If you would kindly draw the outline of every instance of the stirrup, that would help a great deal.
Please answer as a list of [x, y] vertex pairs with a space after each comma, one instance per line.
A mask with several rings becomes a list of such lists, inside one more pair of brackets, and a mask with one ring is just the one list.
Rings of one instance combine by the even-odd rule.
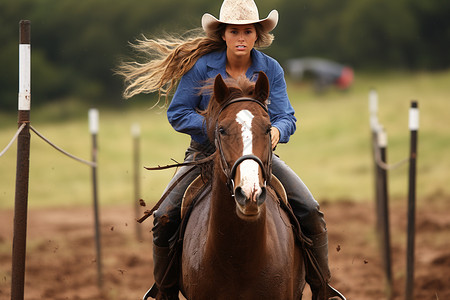
[[[146, 300], [150, 298], [156, 299], [156, 296], [157, 298], [159, 292], [159, 288], [157, 286], [155, 282], [152, 287], [146, 292], [143, 298], [143, 300]], [[175, 300], [175, 299], [179, 300], [178, 293], [177, 293], [173, 295], [169, 295], [165, 294], [165, 297], [162, 299], [166, 299], [171, 300], [171, 299]]]
[[327, 295], [326, 299], [335, 299], [336, 297], [342, 300], [346, 300], [346, 298], [337, 290], [328, 284], [327, 283], [327, 287], [326, 291]]
[[145, 294], [143, 298], [143, 300], [146, 300], [151, 297], [152, 298], [156, 298], [156, 296], [159, 290], [158, 289], [156, 285], [156, 282]]

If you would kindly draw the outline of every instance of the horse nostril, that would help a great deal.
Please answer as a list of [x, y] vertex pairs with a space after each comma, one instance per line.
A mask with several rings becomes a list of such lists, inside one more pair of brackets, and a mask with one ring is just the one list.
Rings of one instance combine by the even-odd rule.
[[243, 190], [239, 185], [235, 190], [235, 199], [241, 206], [245, 206], [248, 201], [247, 196], [246, 196], [244, 191]]
[[256, 201], [258, 206], [262, 205], [264, 202], [265, 201], [267, 192], [266, 191], [266, 187], [262, 186], [264, 187], [261, 187], [261, 191], [257, 197]]

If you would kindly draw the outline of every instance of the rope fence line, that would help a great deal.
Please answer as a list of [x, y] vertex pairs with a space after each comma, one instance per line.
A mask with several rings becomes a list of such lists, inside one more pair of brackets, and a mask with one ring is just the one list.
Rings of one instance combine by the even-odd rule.
[[1, 153], [0, 152], [0, 157], [4, 155], [9, 149], [17, 138], [20, 133], [26, 125], [26, 123], [23, 123], [18, 129], [16, 133], [13, 137], [9, 143]]
[[[65, 151], [54, 144], [46, 138], [40, 133], [32, 126], [30, 126], [30, 129], [51, 146], [65, 155], [75, 160], [90, 166], [92, 167], [96, 167], [96, 163], [89, 161], [84, 160], [77, 157]], [[374, 150], [376, 164], [381, 168], [385, 170], [391, 170], [396, 169], [407, 163], [409, 160], [409, 158], [406, 158], [394, 164], [387, 164], [381, 160], [380, 151], [379, 147], [375, 147], [375, 152]], [[0, 157], [4, 155], [9, 149], [17, 138], [20, 133], [26, 125], [24, 122], [18, 129], [16, 133], [11, 140], [4, 150], [0, 153]]]
[[[54, 144], [46, 138], [40, 133], [32, 126], [30, 124], [30, 129], [42, 139], [46, 142], [51, 146], [63, 154], [77, 161], [90, 166], [92, 167], [96, 167], [97, 165], [96, 163], [89, 161], [84, 160], [73, 155], [65, 151]], [[0, 157], [2, 157], [10, 148], [19, 135], [22, 130], [23, 130], [27, 123], [23, 123], [18, 129], [17, 131], [11, 140], [8, 144], [0, 153]]]
[[77, 161], [90, 166], [93, 167], [97, 167], [97, 164], [94, 162], [84, 160], [73, 155], [65, 151], [54, 144], [46, 138], [40, 133], [32, 126], [30, 124], [30, 129], [42, 139], [46, 142], [51, 146], [63, 154]]
[[379, 147], [375, 147], [374, 151], [375, 157], [375, 161], [377, 165], [381, 168], [385, 170], [391, 170], [396, 169], [407, 163], [408, 163], [410, 158], [406, 158], [394, 164], [388, 164], [382, 161], [380, 153], [380, 149]]

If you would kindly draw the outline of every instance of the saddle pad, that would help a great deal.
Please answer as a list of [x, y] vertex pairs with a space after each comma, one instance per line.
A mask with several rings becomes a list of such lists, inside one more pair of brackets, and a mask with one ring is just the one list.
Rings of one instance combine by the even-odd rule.
[[272, 174], [272, 176], [270, 180], [270, 185], [285, 204], [288, 205], [288, 200], [286, 192], [284, 187], [277, 177], [276, 176]]
[[[185, 215], [187, 210], [192, 203], [193, 200], [197, 195], [202, 188], [205, 183], [202, 179], [200, 174], [188, 187], [185, 192], [182, 199], [181, 210], [181, 219], [183, 219]], [[270, 185], [276, 193], [286, 205], [288, 205], [288, 201], [286, 192], [282, 184], [273, 174], [270, 181]]]
[[201, 175], [198, 175], [187, 188], [184, 194], [182, 199], [181, 210], [181, 219], [183, 219], [185, 215], [187, 210], [192, 203], [193, 199], [195, 198], [202, 188], [205, 183], [202, 178]]

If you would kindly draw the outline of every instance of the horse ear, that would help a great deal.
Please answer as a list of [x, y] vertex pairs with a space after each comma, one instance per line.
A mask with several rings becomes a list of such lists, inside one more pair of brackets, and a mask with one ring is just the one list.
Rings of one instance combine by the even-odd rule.
[[256, 99], [264, 103], [265, 103], [268, 98], [269, 94], [269, 81], [267, 76], [264, 72], [260, 71], [255, 86], [255, 99]]
[[230, 93], [230, 92], [221, 75], [222, 74], [218, 74], [215, 78], [214, 85], [214, 99], [219, 103], [223, 103], [228, 97]]

